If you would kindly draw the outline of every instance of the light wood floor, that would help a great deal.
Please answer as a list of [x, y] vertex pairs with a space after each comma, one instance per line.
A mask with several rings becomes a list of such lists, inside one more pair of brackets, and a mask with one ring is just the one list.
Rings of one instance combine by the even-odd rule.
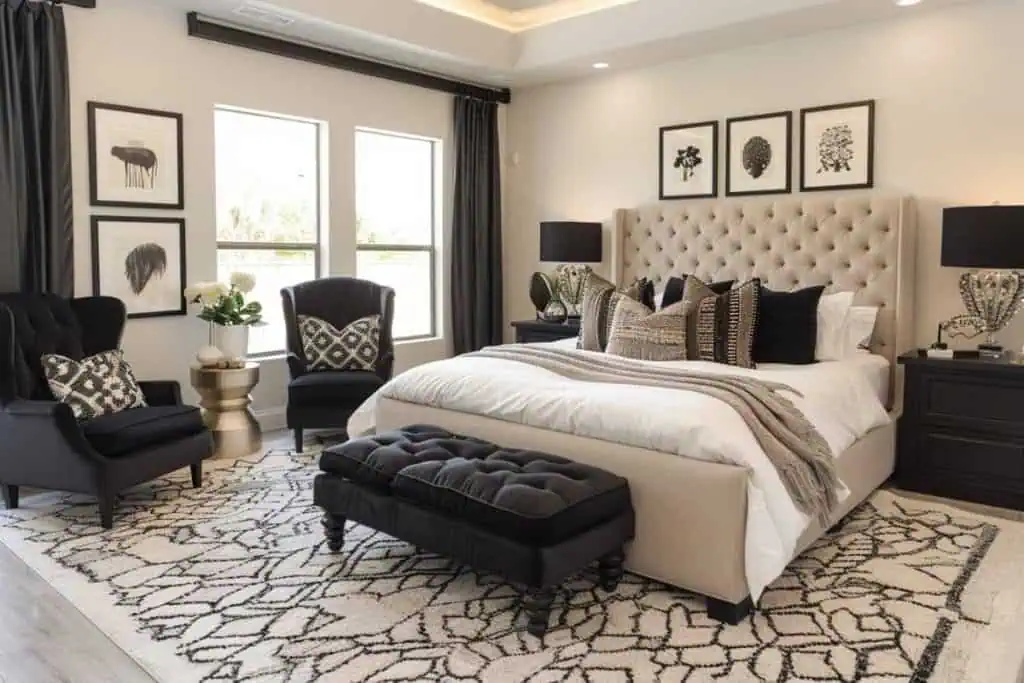
[[[0, 683], [157, 683], [135, 661], [121, 650], [68, 601], [9, 550], [0, 543]], [[1024, 514], [968, 504], [953, 503], [968, 510], [1024, 520]], [[264, 447], [288, 448], [291, 443], [289, 435], [279, 432], [266, 436]], [[1023, 668], [1017, 683], [1024, 683]], [[31, 504], [30, 494], [23, 499], [26, 504]]]

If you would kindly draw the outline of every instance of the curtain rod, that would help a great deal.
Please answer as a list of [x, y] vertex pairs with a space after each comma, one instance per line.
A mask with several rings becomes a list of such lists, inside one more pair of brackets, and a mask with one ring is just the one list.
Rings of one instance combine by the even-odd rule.
[[507, 88], [493, 88], [460, 81], [366, 58], [325, 49], [265, 34], [253, 32], [202, 18], [197, 12], [187, 14], [188, 35], [220, 43], [379, 78], [457, 95], [466, 96], [486, 101], [508, 104], [511, 100], [511, 91]]

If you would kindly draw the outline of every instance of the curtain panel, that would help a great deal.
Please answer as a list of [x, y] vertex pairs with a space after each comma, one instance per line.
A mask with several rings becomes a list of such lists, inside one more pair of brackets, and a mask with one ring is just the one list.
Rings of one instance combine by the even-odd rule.
[[455, 166], [451, 261], [451, 313], [454, 352], [460, 354], [502, 342], [504, 323], [503, 300], [501, 180], [499, 132], [498, 127], [498, 104], [457, 95], [454, 104], [454, 124]]
[[63, 9], [46, 2], [27, 2], [23, 0], [0, 0], [0, 291], [48, 292], [67, 297], [73, 296], [73, 224], [68, 57]]

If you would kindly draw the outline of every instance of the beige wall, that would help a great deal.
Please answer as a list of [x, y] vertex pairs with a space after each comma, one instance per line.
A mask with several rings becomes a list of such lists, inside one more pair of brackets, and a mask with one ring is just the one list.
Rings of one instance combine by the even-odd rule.
[[[103, 0], [95, 11], [66, 9], [71, 57], [72, 117], [75, 192], [76, 288], [78, 295], [91, 294], [90, 214], [184, 216], [187, 220], [187, 274], [189, 282], [216, 278], [213, 114], [215, 105], [228, 105], [323, 120], [328, 124], [330, 205], [328, 225], [329, 259], [325, 273], [354, 275], [354, 127], [364, 126], [441, 138], [447, 151], [451, 135], [451, 96], [189, 38], [182, 12], [135, 0]], [[182, 213], [89, 208], [86, 109], [89, 100], [173, 111], [184, 114], [186, 209]], [[205, 325], [191, 316], [129, 321], [124, 340], [125, 353], [141, 377], [176, 379], [188, 387], [188, 366], [195, 351], [206, 341]], [[287, 372], [283, 359], [263, 363], [261, 384], [254, 393], [254, 405], [266, 425], [279, 424], [283, 418]], [[444, 340], [402, 344], [396, 351], [397, 370], [446, 356]], [[269, 306], [280, 306], [280, 300], [262, 302]]]
[[[1024, 90], [1020, 88], [1024, 51], [1024, 0], [991, 0], [940, 11], [909, 10], [905, 19], [858, 27], [639, 70], [604, 75], [580, 81], [516, 91], [509, 111], [508, 218], [506, 225], [506, 307], [510, 320], [534, 315], [527, 294], [529, 274], [538, 268], [538, 222], [547, 219], [607, 220], [614, 209], [656, 202], [658, 126], [700, 121], [871, 98], [878, 99], [876, 185], [880, 190], [913, 194], [919, 201], [917, 341], [932, 340], [936, 321], [962, 311], [956, 285], [958, 272], [939, 267], [941, 206], [961, 203], [1024, 202]], [[1001, 338], [1018, 349], [1024, 341], [1024, 314]]]

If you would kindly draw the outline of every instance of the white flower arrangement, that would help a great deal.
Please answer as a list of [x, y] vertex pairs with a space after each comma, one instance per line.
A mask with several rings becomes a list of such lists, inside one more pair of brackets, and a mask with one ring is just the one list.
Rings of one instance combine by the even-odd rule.
[[246, 302], [246, 295], [254, 291], [256, 280], [250, 273], [237, 272], [230, 275], [229, 284], [218, 282], [202, 282], [191, 285], [183, 290], [187, 303], [201, 306], [198, 317], [204, 321], [223, 326], [251, 326], [262, 322], [262, 305], [255, 301]]

